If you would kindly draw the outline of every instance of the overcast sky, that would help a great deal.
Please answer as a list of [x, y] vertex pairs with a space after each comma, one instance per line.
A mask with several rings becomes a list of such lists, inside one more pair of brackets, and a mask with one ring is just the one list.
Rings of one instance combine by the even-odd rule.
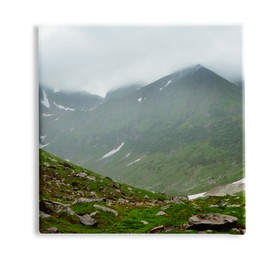
[[149, 83], [165, 75], [192, 65], [200, 64], [231, 80], [235, 80], [242, 76], [242, 29], [238, 26], [198, 26], [144, 27], [130, 26], [126, 27], [96, 26], [40, 26], [39, 31], [39, 78], [40, 84], [54, 89], [65, 90], [86, 90], [92, 93], [104, 96], [109, 89], [135, 83]]

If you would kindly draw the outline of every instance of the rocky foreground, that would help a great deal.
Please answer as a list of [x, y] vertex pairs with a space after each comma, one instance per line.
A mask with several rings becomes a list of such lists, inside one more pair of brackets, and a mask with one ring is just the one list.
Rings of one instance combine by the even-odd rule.
[[41, 150], [40, 155], [40, 233], [47, 233], [220, 233], [243, 234], [245, 230], [245, 207], [243, 194], [219, 197], [205, 197], [190, 201], [186, 196], [169, 197], [165, 195], [135, 188], [125, 184], [118, 183], [107, 177], [107, 178], [57, 158]]

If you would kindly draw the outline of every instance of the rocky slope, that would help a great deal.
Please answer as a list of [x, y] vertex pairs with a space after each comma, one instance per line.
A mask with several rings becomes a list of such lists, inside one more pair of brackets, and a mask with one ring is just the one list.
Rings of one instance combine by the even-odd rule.
[[[244, 215], [245, 211], [244, 196], [208, 197], [190, 201], [185, 197], [170, 197], [166, 195], [143, 190], [124, 184], [119, 183], [95, 173], [51, 155], [40, 149], [40, 233], [47, 233], [195, 233], [199, 232], [216, 233], [227, 233], [240, 234], [244, 233], [245, 224]], [[195, 223], [195, 219], [203, 221]]]

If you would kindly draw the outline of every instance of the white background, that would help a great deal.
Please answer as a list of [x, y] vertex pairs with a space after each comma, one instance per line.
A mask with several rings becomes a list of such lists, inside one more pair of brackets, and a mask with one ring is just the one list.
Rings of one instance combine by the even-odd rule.
[[[188, 1], [125, 1], [121, 0], [109, 1], [56, 1], [15, 1], [11, 0], [0, 3], [0, 75], [1, 98], [0, 102], [1, 122], [1, 143], [0, 225], [1, 242], [0, 259], [144, 259], [247, 259], [252, 256], [258, 259], [276, 259], [275, 240], [275, 160], [276, 111], [275, 90], [275, 57], [276, 40], [275, 35], [275, 8], [272, 1], [205, 1], [192, 0]], [[243, 25], [244, 37], [245, 106], [247, 202], [247, 233], [243, 236], [191, 235], [112, 235], [39, 235], [38, 230], [38, 162], [37, 150], [38, 130], [38, 116], [35, 26], [42, 24], [77, 24], [85, 24], [173, 24], [177, 25], [194, 24], [234, 24]]]

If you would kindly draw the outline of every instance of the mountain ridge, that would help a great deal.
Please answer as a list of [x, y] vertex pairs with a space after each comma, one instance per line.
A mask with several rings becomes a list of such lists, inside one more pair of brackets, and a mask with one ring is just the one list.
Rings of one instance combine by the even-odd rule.
[[[243, 178], [242, 91], [233, 84], [210, 70], [200, 65], [167, 75], [121, 98], [105, 100], [90, 111], [68, 111], [60, 117], [59, 121], [52, 117], [43, 117], [40, 136], [45, 136], [44, 144], [50, 143], [45, 149], [65, 159], [110, 176], [115, 179], [143, 188], [161, 190], [178, 194], [184, 194], [204, 191], [218, 184], [226, 184]], [[99, 160], [105, 155], [119, 147], [123, 143], [125, 144], [109, 157]]]

